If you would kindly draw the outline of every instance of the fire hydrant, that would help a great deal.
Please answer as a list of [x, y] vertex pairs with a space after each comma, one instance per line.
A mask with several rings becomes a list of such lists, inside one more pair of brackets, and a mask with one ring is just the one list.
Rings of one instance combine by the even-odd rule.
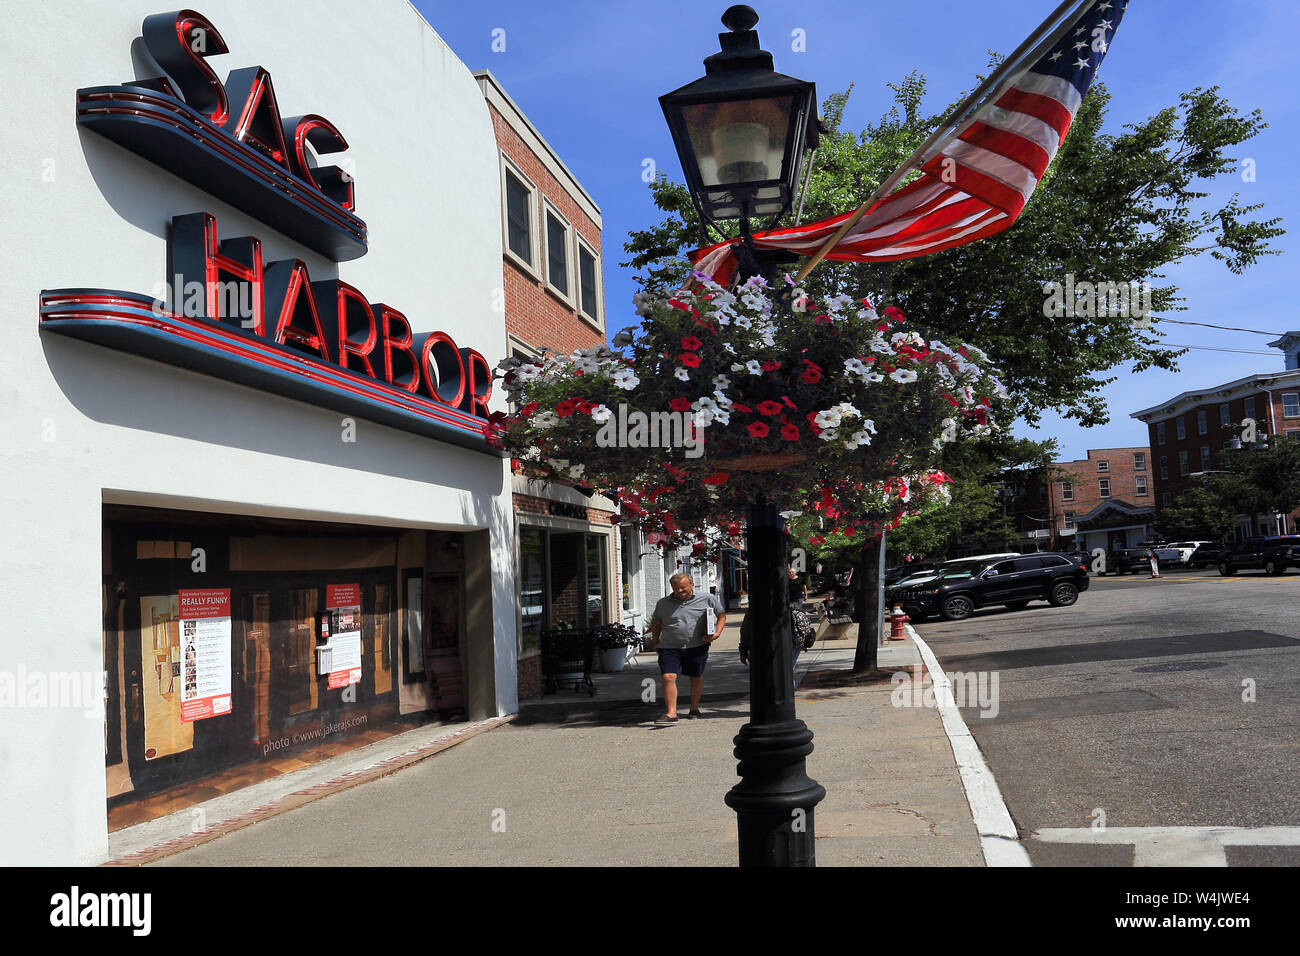
[[904, 626], [910, 619], [897, 605], [892, 609], [891, 618], [891, 631], [889, 637], [890, 640], [904, 640], [906, 637]]

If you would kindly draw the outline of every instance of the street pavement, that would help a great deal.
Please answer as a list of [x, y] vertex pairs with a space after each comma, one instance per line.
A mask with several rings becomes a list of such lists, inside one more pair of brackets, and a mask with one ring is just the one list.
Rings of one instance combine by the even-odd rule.
[[1072, 608], [1053, 608], [1039, 601], [1020, 612], [989, 608], [960, 623], [932, 620], [917, 627], [948, 673], [998, 677], [997, 715], [968, 707], [963, 713], [995, 776], [1034, 865], [1300, 865], [1300, 799], [1295, 788], [1300, 761], [1300, 573], [1271, 577], [1246, 571], [1227, 578], [1210, 571], [1167, 571], [1161, 578], [1097, 576]]
[[[251, 865], [736, 865], [736, 819], [722, 799], [737, 780], [732, 739], [748, 718], [747, 671], [737, 660], [738, 618], [733, 618], [710, 654], [701, 718], [656, 728], [664, 702], [644, 699], [646, 684], [657, 690], [657, 669], [648, 653], [622, 674], [600, 675], [595, 699], [567, 691], [524, 706], [517, 720], [483, 732], [397, 773], [332, 793], [161, 860], [163, 865], [200, 866]], [[813, 815], [818, 865], [980, 866], [984, 863], [979, 836], [939, 713], [931, 706], [894, 706], [888, 681], [864, 686], [842, 682], [854, 659], [851, 641], [824, 641], [799, 660], [798, 714], [816, 734], [807, 772], [829, 791]], [[881, 650], [881, 667], [909, 667], [917, 658], [909, 640]], [[684, 680], [680, 713], [686, 713]]]

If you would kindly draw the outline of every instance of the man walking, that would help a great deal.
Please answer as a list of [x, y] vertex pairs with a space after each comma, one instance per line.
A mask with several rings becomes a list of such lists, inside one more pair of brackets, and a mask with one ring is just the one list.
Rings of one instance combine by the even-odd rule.
[[721, 636], [725, 623], [725, 610], [719, 598], [713, 594], [696, 596], [690, 574], [678, 573], [670, 578], [671, 594], [658, 600], [652, 616], [650, 650], [657, 650], [666, 712], [656, 723], [660, 725], [670, 725], [677, 722], [677, 677], [680, 672], [691, 679], [691, 700], [688, 718], [698, 717], [703, 684], [703, 674], [710, 644]]

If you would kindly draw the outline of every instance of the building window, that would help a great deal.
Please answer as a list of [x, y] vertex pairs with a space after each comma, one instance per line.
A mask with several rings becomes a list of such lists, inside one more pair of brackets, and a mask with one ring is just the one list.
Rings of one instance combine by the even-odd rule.
[[532, 192], [514, 173], [507, 169], [505, 173], [506, 189], [506, 209], [507, 243], [510, 252], [529, 265], [533, 265], [532, 220]]
[[1162, 495], [1162, 507], [1166, 508], [1171, 506], [1172, 501], [1171, 492], [1164, 492]]
[[565, 223], [548, 210], [546, 214], [547, 254], [547, 283], [565, 298], [569, 297], [568, 254], [568, 229]]
[[1211, 448], [1207, 445], [1200, 448], [1201, 467], [1200, 471], [1206, 471], [1210, 470], [1211, 462]]
[[1110, 480], [1107, 478], [1099, 479], [1099, 494], [1101, 498], [1109, 498], [1111, 494], [1110, 487]]
[[1185, 418], [1182, 415], [1175, 420], [1177, 438], [1180, 440], [1184, 440], [1186, 436]]
[[1232, 424], [1230, 405], [1226, 403], [1219, 406], [1220, 422], [1221, 428], [1229, 428]]
[[1198, 434], [1203, 435], [1207, 434], [1208, 430], [1208, 413], [1204, 410], [1199, 410], [1196, 415], [1197, 421], [1197, 426]]
[[1108, 461], [1102, 460], [1097, 462], [1097, 473], [1108, 473], [1109, 469], [1109, 465]]
[[593, 252], [588, 249], [585, 244], [580, 242], [578, 248], [579, 309], [586, 317], [599, 325], [599, 291], [597, 259]]
[[1137, 476], [1135, 480], [1136, 482], [1136, 496], [1145, 496], [1148, 494], [1147, 479], [1145, 476]]
[[1062, 501], [1073, 501], [1074, 499], [1073, 488], [1072, 483], [1068, 482], [1062, 482]]
[[1161, 456], [1159, 460], [1159, 471], [1161, 480], [1165, 480], [1169, 478], [1168, 471], [1168, 460], [1167, 456]]
[[1146, 470], [1146, 458], [1145, 453], [1134, 453], [1134, 471]]
[[1283, 403], [1283, 413], [1285, 418], [1295, 418], [1300, 417], [1300, 393], [1286, 393], [1282, 395]]
[[1179, 452], [1179, 473], [1181, 477], [1189, 474], [1189, 458], [1187, 450], [1183, 450]]
[[1063, 530], [1068, 531], [1073, 530], [1075, 526], [1075, 512], [1071, 511], [1066, 511], [1064, 514], [1064, 519]]
[[1156, 424], [1157, 444], [1162, 445], [1166, 443], [1165, 426], [1165, 422], [1160, 422]]
[[1244, 399], [1244, 413], [1243, 418], [1255, 419], [1255, 397], [1252, 396]]
[[1300, 429], [1287, 429], [1285, 433], [1286, 438], [1294, 440], [1300, 440]]

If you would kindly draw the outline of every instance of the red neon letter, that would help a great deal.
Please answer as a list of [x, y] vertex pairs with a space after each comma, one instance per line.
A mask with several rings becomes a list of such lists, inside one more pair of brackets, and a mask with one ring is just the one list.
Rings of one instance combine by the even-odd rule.
[[267, 266], [265, 283], [268, 300], [281, 302], [272, 341], [304, 351], [314, 352], [330, 362], [328, 342], [323, 330], [306, 266], [300, 259], [275, 261]]
[[489, 418], [488, 405], [492, 392], [492, 379], [491, 368], [481, 354], [471, 349], [459, 349], [467, 375], [466, 397], [459, 407], [470, 414], [484, 419]]
[[353, 177], [335, 166], [313, 168], [308, 161], [306, 146], [308, 142], [319, 155], [341, 152], [348, 149], [348, 144], [336, 127], [325, 118], [314, 113], [283, 121], [284, 138], [289, 143], [295, 171], [298, 176], [348, 211], [355, 210]]
[[[412, 393], [419, 391], [421, 384], [419, 361], [412, 348], [413, 340], [409, 322], [403, 314], [381, 303], [375, 303], [372, 308], [378, 314], [383, 344], [385, 380], [391, 384]], [[401, 362], [394, 362], [394, 351], [405, 357]]]
[[170, 13], [147, 16], [142, 25], [142, 38], [151, 56], [168, 74], [182, 93], [185, 102], [201, 113], [216, 126], [224, 126], [229, 112], [226, 93], [213, 70], [205, 63], [203, 58], [229, 52], [225, 42], [212, 24], [196, 11], [186, 9]]
[[282, 122], [269, 73], [260, 67], [249, 67], [231, 72], [227, 80], [227, 91], [231, 99], [242, 104], [237, 112], [232, 112], [224, 127], [232, 137], [255, 148], [287, 169], [291, 166], [283, 133]]
[[421, 367], [425, 377], [424, 391], [436, 400], [452, 407], [459, 407], [465, 394], [466, 386], [465, 368], [461, 354], [451, 337], [446, 332], [434, 332], [420, 336]]

